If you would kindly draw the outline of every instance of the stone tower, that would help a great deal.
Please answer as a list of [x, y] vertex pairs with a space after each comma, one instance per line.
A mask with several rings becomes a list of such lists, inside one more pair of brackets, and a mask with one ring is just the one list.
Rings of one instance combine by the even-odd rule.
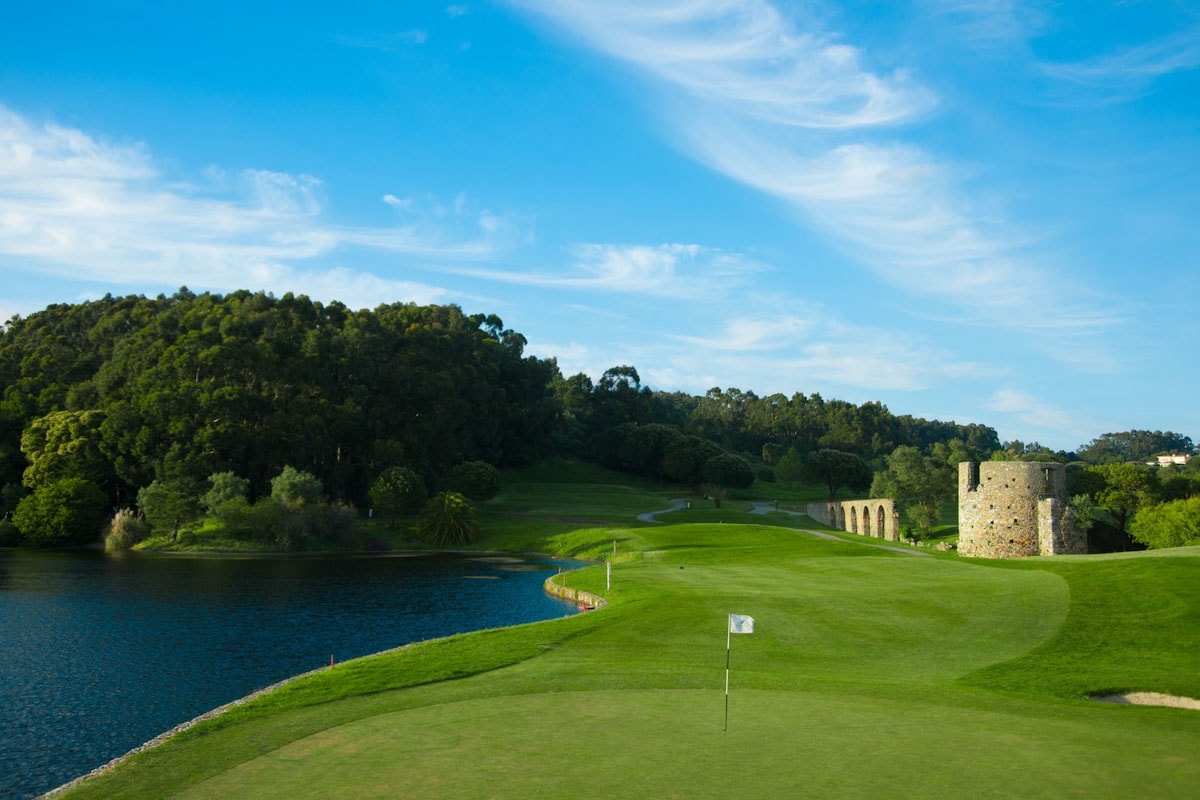
[[1086, 534], [1076, 529], [1066, 499], [1066, 474], [1064, 465], [1050, 462], [964, 462], [959, 465], [959, 553], [965, 556], [991, 558], [1012, 558], [1036, 555], [1081, 554], [1087, 551]]

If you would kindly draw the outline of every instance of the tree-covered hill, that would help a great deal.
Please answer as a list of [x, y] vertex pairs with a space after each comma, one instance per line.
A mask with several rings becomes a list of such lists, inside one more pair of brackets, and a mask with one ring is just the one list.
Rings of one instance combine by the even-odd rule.
[[552, 453], [594, 460], [652, 477], [706, 482], [704, 462], [722, 452], [771, 465], [794, 449], [801, 458], [823, 449], [849, 453], [876, 464], [901, 444], [927, 451], [957, 440], [959, 450], [982, 459], [1001, 447], [994, 428], [894, 415], [878, 401], [857, 405], [812, 394], [759, 396], [748, 390], [712, 388], [702, 396], [650, 391], [632, 365], [615, 366], [594, 382], [587, 375], [562, 376], [554, 359], [525, 356], [526, 339], [493, 315], [467, 315], [458, 307], [393, 303], [359, 311], [298, 296], [239, 291], [226, 295], [192, 293], [185, 288], [170, 297], [108, 296], [95, 301], [55, 305], [0, 327], [0, 514], [9, 515], [23, 495], [49, 490], [91, 508], [102, 494], [107, 511], [134, 505], [139, 491], [156, 482], [203, 494], [210, 476], [231, 473], [248, 483], [250, 500], [271, 494], [271, 481], [287, 466], [316, 477], [329, 500], [365, 508], [372, 483], [387, 469], [402, 467], [420, 475], [431, 492], [456, 465], [477, 461], [499, 466], [529, 463]]
[[155, 480], [194, 479], [229, 470], [250, 479], [253, 492], [264, 492], [271, 477], [287, 464], [317, 475], [331, 496], [352, 502], [364, 498], [369, 481], [386, 467], [404, 463], [435, 477], [464, 460], [482, 460], [498, 464], [529, 461], [545, 454], [557, 412], [550, 386], [558, 370], [554, 362], [523, 356], [525, 340], [494, 316], [465, 316], [457, 306], [382, 305], [373, 310], [352, 311], [337, 302], [326, 305], [289, 294], [278, 299], [262, 293], [196, 294], [183, 290], [171, 297], [106, 297], [95, 302], [52, 306], [26, 319], [13, 319], [0, 337], [0, 481], [34, 488], [61, 477], [84, 477], [101, 487], [114, 503], [128, 503], [137, 489]]

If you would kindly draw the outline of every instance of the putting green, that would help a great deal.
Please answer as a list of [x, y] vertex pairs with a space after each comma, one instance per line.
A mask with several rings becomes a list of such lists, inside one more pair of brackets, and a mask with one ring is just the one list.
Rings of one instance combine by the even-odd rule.
[[[479, 699], [374, 716], [307, 737], [173, 795], [179, 798], [248, 797], [287, 800], [335, 797], [377, 798], [612, 797], [928, 797], [951, 796], [1000, 797], [1095, 796], [1098, 785], [1108, 797], [1183, 797], [1200, 785], [1193, 744], [1156, 726], [1155, 717], [1167, 712], [1073, 704], [1046, 709], [1020, 702], [979, 705], [959, 697], [866, 698], [818, 693], [744, 690], [732, 696], [729, 729], [723, 732], [723, 703], [721, 691], [621, 691], [575, 692]], [[1140, 760], [1146, 768], [1134, 774], [1104, 755], [1119, 749]]]

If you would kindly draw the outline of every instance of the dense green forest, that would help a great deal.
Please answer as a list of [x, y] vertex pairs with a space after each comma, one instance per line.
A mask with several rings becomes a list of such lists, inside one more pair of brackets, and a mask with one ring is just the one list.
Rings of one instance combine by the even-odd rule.
[[[525, 355], [526, 339], [493, 315], [466, 315], [456, 306], [383, 305], [362, 311], [289, 294], [277, 298], [265, 293], [195, 294], [184, 288], [172, 296], [130, 296], [51, 306], [26, 318], [13, 318], [0, 333], [0, 512], [9, 519], [21, 500], [47, 517], [63, 506], [88, 507], [107, 520], [115, 509], [154, 505], [160, 518], [187, 515], [167, 489], [190, 496], [194, 510], [217, 476], [231, 476], [248, 502], [272, 496], [285, 469], [314, 479], [322, 498], [344, 509], [367, 508], [382, 476], [406, 469], [419, 494], [438, 491], [462, 464], [521, 465], [555, 455], [593, 460], [660, 480], [734, 487], [780, 472], [838, 488], [828, 465], [852, 455], [844, 485], [865, 490], [871, 475], [899, 448], [910, 448], [941, 463], [994, 457], [1072, 460], [1076, 454], [1050, 452], [1036, 443], [1000, 442], [994, 428], [894, 415], [881, 403], [854, 404], [810, 394], [758, 396], [748, 390], [712, 388], [704, 396], [650, 391], [632, 366], [615, 366], [594, 383], [587, 375], [562, 376], [555, 360]], [[1191, 439], [1168, 433], [1107, 434], [1088, 445], [1096, 462], [1126, 460], [1133, 450], [1191, 449]]]

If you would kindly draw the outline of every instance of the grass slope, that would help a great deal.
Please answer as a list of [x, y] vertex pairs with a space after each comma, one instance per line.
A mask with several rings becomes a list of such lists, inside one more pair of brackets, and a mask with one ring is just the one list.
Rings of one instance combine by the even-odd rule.
[[[1200, 551], [1185, 548], [1172, 557], [978, 562], [865, 547], [856, 536], [825, 540], [729, 506], [717, 521], [638, 524], [636, 513], [666, 507], [665, 496], [603, 473], [560, 466], [518, 475], [488, 508], [489, 544], [592, 556], [619, 550], [609, 608], [569, 619], [457, 636], [339, 665], [216, 718], [70, 792], [72, 798], [530, 797], [540, 794], [581, 797], [1017, 797], [1194, 797], [1200, 782], [1200, 712], [1094, 704], [1086, 694], [1119, 687], [1199, 696]], [[729, 730], [722, 731], [726, 618], [731, 611], [756, 617], [756, 633], [733, 639]], [[604, 570], [596, 566], [569, 575], [572, 585], [603, 593]], [[679, 511], [663, 520], [712, 519]]]

